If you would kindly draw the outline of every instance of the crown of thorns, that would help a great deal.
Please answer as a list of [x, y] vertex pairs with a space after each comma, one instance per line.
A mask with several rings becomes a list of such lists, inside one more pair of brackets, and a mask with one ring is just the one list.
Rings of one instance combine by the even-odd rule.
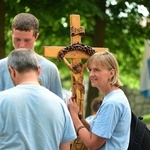
[[90, 56], [94, 54], [96, 51], [89, 46], [86, 45], [82, 43], [77, 42], [77, 43], [72, 44], [66, 47], [60, 51], [59, 52], [57, 56], [58, 60], [61, 61], [66, 54], [70, 51], [75, 51], [76, 50], [83, 51], [90, 55]]

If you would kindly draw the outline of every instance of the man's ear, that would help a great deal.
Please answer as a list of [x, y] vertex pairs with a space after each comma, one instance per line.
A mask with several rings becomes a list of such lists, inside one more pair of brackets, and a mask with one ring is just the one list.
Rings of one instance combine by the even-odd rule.
[[11, 78], [14, 79], [16, 76], [16, 71], [13, 67], [9, 66], [8, 68], [10, 73]]
[[39, 65], [38, 67], [38, 75], [40, 75], [41, 71], [41, 67]]

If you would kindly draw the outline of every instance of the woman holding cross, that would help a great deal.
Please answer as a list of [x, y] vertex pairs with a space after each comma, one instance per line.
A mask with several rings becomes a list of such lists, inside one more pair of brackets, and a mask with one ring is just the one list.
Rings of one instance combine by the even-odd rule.
[[87, 67], [89, 71], [89, 77], [91, 81], [91, 85], [98, 88], [104, 96], [103, 102], [99, 109], [95, 118], [92, 122], [89, 131], [83, 124], [78, 116], [79, 110], [79, 108], [76, 102], [76, 99], [72, 97], [69, 101], [69, 105], [68, 105], [71, 116], [77, 133], [83, 142], [86, 146], [88, 148], [91, 150], [96, 150], [100, 149], [105, 150], [127, 150], [129, 142], [130, 132], [131, 112], [127, 97], [126, 97], [124, 93], [119, 87], [123, 85], [122, 84], [119, 79], [119, 70], [118, 63], [116, 59], [112, 53], [108, 52], [101, 52], [93, 54], [90, 58], [89, 58], [87, 63]]

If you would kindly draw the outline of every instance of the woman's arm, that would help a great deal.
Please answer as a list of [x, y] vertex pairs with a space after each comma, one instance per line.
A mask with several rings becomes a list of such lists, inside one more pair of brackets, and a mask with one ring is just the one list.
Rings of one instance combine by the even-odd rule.
[[79, 110], [79, 108], [77, 104], [75, 99], [73, 98], [69, 100], [69, 102], [68, 106], [73, 122], [78, 135], [79, 135], [79, 136], [84, 144], [85, 144], [85, 146], [91, 150], [99, 149], [100, 148], [105, 144], [106, 140], [106, 138], [100, 137], [93, 133], [89, 131], [88, 130], [85, 125], [85, 127], [83, 127], [84, 125], [81, 121], [78, 116]]
[[59, 150], [70, 150], [70, 142], [62, 142], [61, 144], [60, 142]]

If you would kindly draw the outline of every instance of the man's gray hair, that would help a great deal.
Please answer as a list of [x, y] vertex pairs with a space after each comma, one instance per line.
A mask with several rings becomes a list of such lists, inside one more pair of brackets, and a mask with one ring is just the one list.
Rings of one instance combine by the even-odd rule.
[[28, 71], [33, 70], [37, 71], [38, 69], [38, 63], [35, 52], [34, 51], [29, 49], [25, 49], [21, 48], [22, 49], [16, 49], [9, 53], [11, 54], [8, 55], [7, 64], [7, 65], [15, 69], [20, 73], [22, 73]]

